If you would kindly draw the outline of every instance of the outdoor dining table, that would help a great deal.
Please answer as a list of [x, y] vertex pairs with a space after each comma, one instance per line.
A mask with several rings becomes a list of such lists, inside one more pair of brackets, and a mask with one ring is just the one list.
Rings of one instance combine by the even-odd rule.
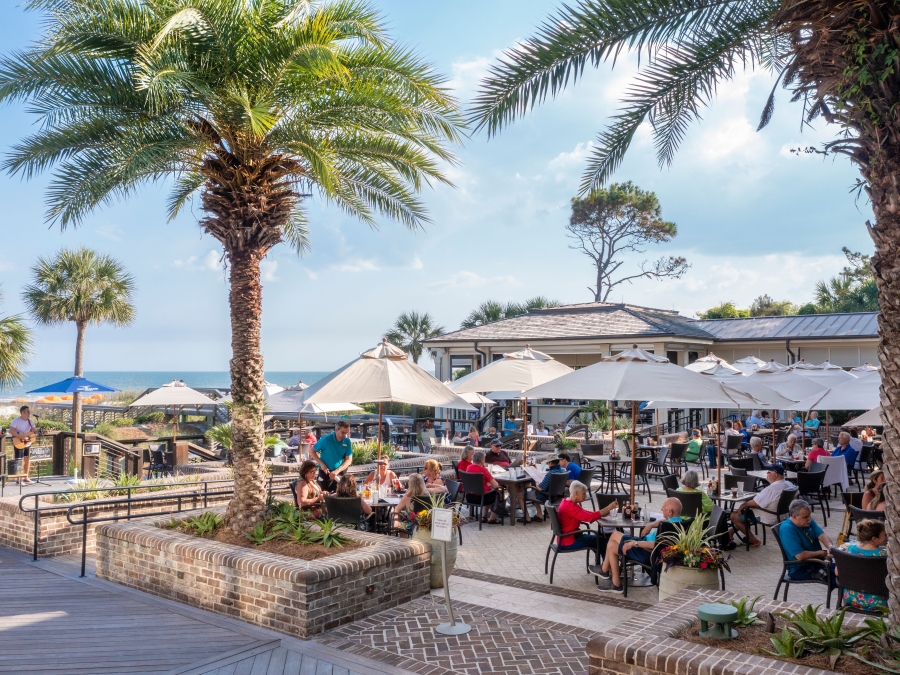
[[600, 527], [605, 528], [630, 529], [633, 532], [639, 530], [653, 521], [648, 519], [643, 518], [639, 519], [625, 518], [620, 512], [613, 516], [606, 516], [597, 521]]
[[379, 498], [377, 501], [373, 500], [365, 500], [369, 503], [375, 514], [375, 525], [377, 531], [390, 531], [390, 521], [391, 511], [400, 501], [401, 497], [392, 497]]
[[509, 496], [510, 506], [510, 514], [509, 523], [512, 528], [516, 523], [515, 513], [517, 506], [519, 493], [524, 490], [530, 485], [536, 484], [536, 479], [527, 472], [513, 469], [511, 475], [509, 471], [493, 473], [493, 478], [499, 485], [507, 490]]
[[[762, 480], [767, 480], [767, 476], [768, 472], [765, 470], [754, 471], [752, 470], [747, 472], [747, 476], [752, 476]], [[797, 472], [793, 471], [785, 471], [785, 479], [797, 479]]]
[[619, 465], [631, 463], [631, 458], [625, 457], [621, 457], [617, 459], [613, 459], [608, 456], [604, 456], [596, 458], [591, 457], [592, 466], [601, 468], [601, 473], [600, 482], [604, 492], [612, 493], [618, 491], [618, 487], [624, 488], [625, 485], [618, 475], [617, 470]]
[[720, 495], [710, 495], [710, 497], [713, 501], [718, 503], [722, 506], [723, 510], [729, 511], [733, 511], [736, 506], [741, 503], [752, 500], [758, 493], [756, 492], [738, 492], [737, 496], [732, 496], [731, 490], [726, 490]]
[[783, 464], [787, 467], [789, 467], [796, 471], [805, 466], [806, 462], [806, 459], [780, 458], [776, 458], [776, 462], [777, 461]]

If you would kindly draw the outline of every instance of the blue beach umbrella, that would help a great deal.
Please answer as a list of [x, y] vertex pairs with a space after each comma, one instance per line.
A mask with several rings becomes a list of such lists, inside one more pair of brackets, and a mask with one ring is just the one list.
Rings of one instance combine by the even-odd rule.
[[[82, 394], [91, 393], [89, 394], [114, 392], [120, 390], [100, 384], [92, 382], [82, 377], [73, 377], [27, 392], [30, 394], [50, 394], [63, 393]], [[74, 439], [73, 444], [77, 451], [78, 430], [79, 425], [77, 420], [75, 420], [75, 404], [73, 399], [73, 425]]]

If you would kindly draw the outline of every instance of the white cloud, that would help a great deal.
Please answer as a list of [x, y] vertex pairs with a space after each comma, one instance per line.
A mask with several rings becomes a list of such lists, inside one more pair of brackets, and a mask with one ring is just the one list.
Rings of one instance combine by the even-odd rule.
[[186, 259], [177, 259], [172, 262], [170, 266], [187, 271], [204, 271], [223, 272], [223, 267], [222, 252], [215, 250], [211, 250], [202, 256], [191, 256]]
[[417, 254], [411, 263], [409, 268], [415, 270], [419, 270], [424, 269], [424, 264], [421, 259]]
[[309, 269], [304, 267], [304, 271], [311, 280], [316, 280], [318, 276], [315, 272]]
[[509, 275], [490, 277], [484, 277], [476, 273], [464, 270], [456, 273], [449, 278], [427, 284], [427, 288], [435, 290], [442, 291], [457, 289], [469, 289], [482, 287], [489, 284], [499, 284], [507, 286], [520, 286], [515, 277]]
[[446, 86], [460, 99], [467, 99], [475, 93], [479, 83], [484, 76], [488, 74], [489, 66], [501, 55], [501, 51], [494, 51], [490, 57], [478, 57], [468, 60], [457, 60], [451, 64], [452, 76]]
[[554, 172], [554, 177], [557, 182], [570, 180], [573, 175], [580, 174], [584, 169], [586, 160], [595, 146], [592, 140], [585, 143], [579, 142], [571, 152], [564, 152], [560, 153], [554, 158], [548, 162], [547, 168]]
[[357, 273], [361, 272], [380, 271], [381, 267], [375, 259], [356, 259], [358, 260], [345, 262], [338, 265], [333, 265], [330, 269], [341, 272]]
[[267, 282], [274, 282], [279, 280], [276, 274], [278, 267], [278, 262], [273, 260], [263, 260], [260, 265], [262, 281]]
[[107, 225], [105, 226], [101, 226], [94, 228], [94, 232], [98, 235], [106, 239], [117, 242], [122, 241], [123, 230], [116, 225]]

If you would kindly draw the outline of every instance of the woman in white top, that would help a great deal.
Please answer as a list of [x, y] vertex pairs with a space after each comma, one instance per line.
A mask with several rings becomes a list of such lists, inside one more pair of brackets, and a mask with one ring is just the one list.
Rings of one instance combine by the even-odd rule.
[[543, 421], [539, 421], [536, 432], [535, 431], [536, 435], [541, 436], [549, 436], [549, 431], [547, 430]]
[[789, 434], [786, 439], [786, 441], [778, 445], [776, 449], [776, 457], [779, 458], [788, 457], [792, 456], [795, 449], [799, 450], [800, 449], [797, 445], [798, 438], [793, 434]]

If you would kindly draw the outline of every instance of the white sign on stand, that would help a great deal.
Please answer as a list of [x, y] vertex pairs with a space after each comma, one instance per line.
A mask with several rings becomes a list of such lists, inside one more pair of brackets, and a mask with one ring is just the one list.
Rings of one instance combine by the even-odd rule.
[[455, 535], [453, 520], [454, 513], [453, 509], [431, 509], [431, 537], [433, 542], [438, 542], [441, 548], [442, 573], [445, 599], [450, 620], [450, 623], [442, 623], [435, 627], [436, 631], [442, 634], [453, 635], [465, 634], [471, 631], [471, 626], [461, 622], [457, 623], [454, 618], [450, 599], [446, 560], [446, 543], [452, 540]]

